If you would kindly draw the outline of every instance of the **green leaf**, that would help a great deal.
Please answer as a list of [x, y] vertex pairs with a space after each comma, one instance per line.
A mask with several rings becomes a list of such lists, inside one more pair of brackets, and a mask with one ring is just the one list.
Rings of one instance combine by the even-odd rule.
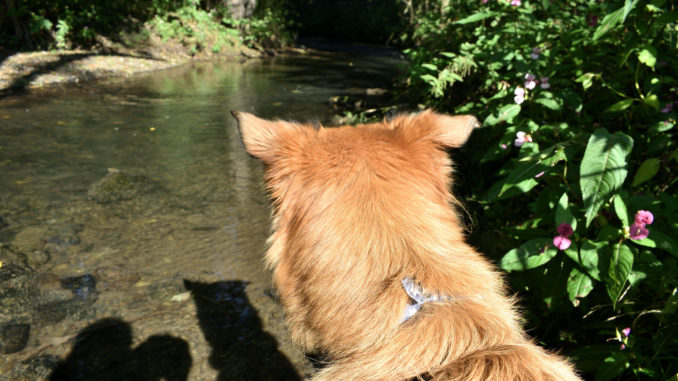
[[660, 158], [649, 158], [644, 161], [640, 166], [636, 172], [633, 179], [632, 186], [637, 186], [653, 178], [658, 172], [660, 168], [661, 162]]
[[476, 22], [489, 18], [494, 17], [501, 14], [500, 12], [494, 11], [485, 11], [487, 12], [482, 12], [476, 13], [462, 19], [456, 21], [455, 24], [467, 24]]
[[627, 157], [633, 148], [633, 139], [627, 135], [617, 131], [613, 136], [605, 128], [599, 128], [590, 136], [580, 167], [580, 186], [585, 209], [586, 227], [588, 227], [597, 214], [603, 203], [622, 186], [627, 174]]
[[574, 268], [571, 271], [568, 279], [567, 288], [568, 295], [569, 299], [573, 304], [574, 306], [578, 306], [580, 301], [579, 299], [586, 297], [593, 289], [593, 280], [587, 275]]
[[558, 111], [561, 110], [562, 106], [555, 99], [551, 98], [544, 97], [540, 97], [540, 98], [535, 99], [535, 102], [540, 104], [549, 109], [554, 111]]
[[624, 287], [632, 268], [633, 260], [633, 253], [625, 244], [620, 243], [613, 246], [606, 282], [606, 286], [608, 294], [613, 304], [614, 308], [616, 308], [616, 304], [620, 301]]
[[616, 194], [614, 198], [614, 203], [613, 203], [616, 214], [624, 226], [629, 226], [628, 214], [628, 210], [620, 194]]
[[500, 197], [509, 189], [514, 187], [520, 189], [523, 193], [528, 191], [534, 187], [538, 182], [535, 176], [547, 170], [558, 162], [565, 159], [564, 150], [560, 147], [552, 146], [541, 153], [528, 156], [521, 159], [517, 167], [512, 171], [504, 182], [498, 197]]
[[498, 110], [496, 114], [492, 114], [487, 117], [483, 123], [483, 125], [492, 126], [505, 121], [511, 122], [521, 111], [521, 105], [515, 104], [509, 104], [502, 107]]
[[629, 240], [638, 245], [653, 248], [659, 248], [664, 250], [677, 257], [678, 257], [678, 241], [671, 237], [655, 229], [650, 226], [647, 227], [650, 232], [648, 237], [640, 240]]
[[575, 79], [575, 82], [582, 83], [582, 85], [585, 91], [592, 86], [593, 82], [594, 77], [595, 78], [596, 74], [594, 73], [586, 73], [582, 75]]
[[616, 378], [623, 373], [625, 369], [629, 367], [629, 363], [625, 355], [619, 352], [614, 352], [607, 356], [603, 361], [598, 368], [594, 376], [594, 381], [607, 381], [612, 380]]
[[626, 109], [631, 106], [634, 101], [634, 99], [625, 99], [618, 102], [617, 102], [604, 111], [604, 113], [614, 113], [622, 111]]
[[638, 58], [640, 62], [650, 67], [651, 68], [655, 68], [657, 52], [655, 48], [651, 46], [647, 46], [638, 52]]
[[664, 308], [662, 312], [665, 315], [671, 315], [675, 313], [678, 309], [678, 288], [674, 288], [671, 294], [667, 300]]
[[600, 254], [607, 243], [605, 242], [594, 242], [584, 239], [581, 248], [578, 253], [566, 249], [566, 254], [576, 263], [592, 278], [599, 281], [601, 280], [600, 263]]
[[424, 63], [420, 65], [425, 68], [433, 71], [437, 71], [438, 69], [435, 65], [428, 63]]
[[572, 226], [573, 230], [576, 230], [577, 222], [574, 216], [569, 209], [569, 199], [566, 191], [560, 198], [556, 206], [555, 217], [555, 225], [558, 226], [564, 222], [568, 223]]
[[618, 25], [623, 23], [630, 12], [636, 6], [637, 0], [626, 0], [625, 5], [617, 10], [613, 12], [606, 15], [601, 22], [601, 23], [594, 33], [593, 40], [597, 40], [609, 31]]
[[510, 250], [500, 261], [500, 267], [508, 272], [517, 270], [518, 271], [535, 268], [548, 263], [559, 251], [553, 246], [551, 238], [539, 238], [530, 240], [525, 243], [518, 248]]

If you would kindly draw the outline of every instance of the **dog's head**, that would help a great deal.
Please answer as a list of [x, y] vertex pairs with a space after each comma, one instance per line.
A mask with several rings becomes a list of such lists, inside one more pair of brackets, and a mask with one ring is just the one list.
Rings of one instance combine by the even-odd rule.
[[288, 230], [283, 234], [300, 233], [311, 244], [318, 244], [313, 236], [326, 234], [331, 231], [335, 236], [372, 242], [380, 236], [392, 236], [399, 233], [390, 229], [417, 228], [417, 220], [431, 224], [427, 209], [432, 213], [453, 200], [449, 190], [451, 164], [445, 149], [462, 146], [478, 123], [475, 117], [469, 115], [451, 116], [426, 111], [416, 114], [401, 115], [378, 123], [328, 128], [279, 120], [275, 121], [263, 120], [249, 113], [233, 112], [247, 152], [266, 164], [266, 180], [275, 203], [277, 227]]

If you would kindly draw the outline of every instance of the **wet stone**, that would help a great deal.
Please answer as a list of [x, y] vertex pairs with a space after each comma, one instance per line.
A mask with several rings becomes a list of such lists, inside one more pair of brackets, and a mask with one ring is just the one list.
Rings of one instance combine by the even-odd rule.
[[132, 174], [116, 169], [109, 169], [104, 178], [93, 184], [89, 188], [86, 197], [99, 203], [108, 203], [132, 199], [139, 195], [152, 192], [158, 187], [156, 183], [145, 176]]
[[27, 227], [17, 233], [11, 245], [20, 251], [27, 253], [32, 252], [36, 250], [41, 250], [44, 246], [44, 237], [47, 232], [47, 229], [43, 227]]
[[60, 358], [55, 355], [39, 355], [30, 358], [22, 362], [22, 368], [20, 376], [21, 377], [31, 380], [39, 380], [48, 379], [52, 372], [60, 364]]
[[94, 277], [89, 274], [84, 274], [86, 275], [69, 277], [61, 279], [60, 283], [62, 287], [71, 291], [76, 298], [86, 299], [96, 294], [96, 281]]
[[19, 266], [12, 264], [4, 264], [0, 269], [0, 283], [13, 279], [20, 276], [26, 275], [28, 272], [27, 270]]
[[0, 353], [8, 354], [18, 352], [24, 349], [28, 341], [30, 330], [30, 325], [26, 323], [10, 322], [0, 325]]

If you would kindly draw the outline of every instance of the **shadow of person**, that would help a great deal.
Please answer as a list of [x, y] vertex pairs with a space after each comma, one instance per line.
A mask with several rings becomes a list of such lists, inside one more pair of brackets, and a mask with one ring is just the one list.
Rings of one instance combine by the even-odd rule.
[[156, 335], [150, 337], [132, 351], [132, 330], [129, 324], [113, 317], [100, 320], [85, 328], [77, 335], [73, 349], [66, 359], [57, 366], [49, 377], [49, 381], [83, 380], [112, 381], [129, 380], [154, 381], [163, 379], [167, 381], [186, 381], [192, 362], [187, 342], [181, 339], [167, 335]]
[[245, 291], [247, 283], [242, 281], [226, 281], [211, 283], [196, 282], [184, 279], [184, 286], [192, 292], [196, 305], [200, 327], [206, 339], [212, 347], [212, 352], [209, 358], [210, 365], [218, 371], [218, 380], [245, 381], [296, 381], [301, 379], [290, 362], [278, 349], [278, 344], [274, 337], [263, 330], [262, 323], [255, 308], [251, 305]]

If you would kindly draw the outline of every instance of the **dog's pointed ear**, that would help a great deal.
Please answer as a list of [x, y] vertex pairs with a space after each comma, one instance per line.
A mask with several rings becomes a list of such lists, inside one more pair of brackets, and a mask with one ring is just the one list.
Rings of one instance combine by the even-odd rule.
[[409, 131], [407, 135], [416, 134], [412, 138], [419, 139], [425, 138], [433, 141], [441, 146], [454, 148], [462, 146], [468, 139], [472, 131], [480, 125], [475, 117], [471, 115], [459, 115], [453, 116], [437, 113], [429, 110], [423, 112], [412, 116], [408, 123], [413, 124], [404, 128]]
[[284, 148], [284, 145], [288, 143], [298, 143], [301, 139], [303, 134], [301, 132], [305, 130], [304, 126], [295, 123], [283, 121], [272, 121], [259, 118], [252, 114], [244, 112], [231, 111], [231, 113], [236, 119], [241, 138], [248, 153], [254, 157], [268, 163], [274, 160]]

